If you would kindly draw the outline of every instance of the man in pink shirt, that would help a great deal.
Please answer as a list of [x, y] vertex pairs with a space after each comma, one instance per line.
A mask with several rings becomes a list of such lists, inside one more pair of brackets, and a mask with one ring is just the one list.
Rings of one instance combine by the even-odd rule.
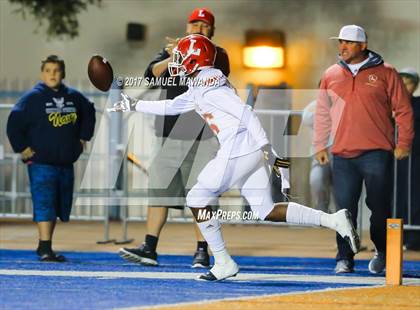
[[[376, 248], [376, 254], [368, 265], [371, 273], [381, 273], [385, 267], [386, 233], [386, 218], [391, 217], [392, 183], [392, 170], [393, 155], [399, 160], [409, 156], [413, 135], [413, 117], [409, 96], [397, 71], [391, 66], [385, 63], [380, 55], [367, 49], [367, 37], [363, 28], [355, 25], [347, 25], [341, 29], [338, 37], [330, 38], [338, 40], [339, 62], [327, 69], [322, 77], [315, 115], [314, 130], [314, 145], [316, 153], [315, 157], [322, 164], [328, 164], [328, 147], [333, 155], [333, 189], [338, 209], [348, 209], [352, 214], [354, 224], [356, 224], [358, 205], [363, 183], [365, 183], [367, 196], [366, 203], [372, 213], [370, 227], [371, 238]], [[342, 238], [337, 235], [337, 244], [338, 248], [336, 273], [348, 273], [354, 271], [354, 254]], [[394, 140], [394, 125], [392, 119], [393, 112], [398, 129], [398, 144]]]

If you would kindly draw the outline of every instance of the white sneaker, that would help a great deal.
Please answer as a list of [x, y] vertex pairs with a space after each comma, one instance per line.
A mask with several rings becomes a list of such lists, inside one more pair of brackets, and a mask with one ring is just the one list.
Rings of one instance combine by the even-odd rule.
[[342, 209], [335, 213], [334, 212], [335, 224], [335, 229], [340, 236], [348, 242], [352, 250], [355, 254], [358, 253], [360, 246], [360, 240], [356, 230], [352, 222], [350, 212], [346, 209]]
[[197, 277], [197, 280], [206, 281], [219, 281], [232, 277], [236, 276], [239, 271], [239, 267], [238, 266], [233, 259], [231, 259], [225, 264], [218, 264], [216, 263], [208, 272]]
[[355, 272], [354, 271], [354, 262], [349, 260], [340, 260], [336, 262], [335, 272], [336, 274], [351, 273]]

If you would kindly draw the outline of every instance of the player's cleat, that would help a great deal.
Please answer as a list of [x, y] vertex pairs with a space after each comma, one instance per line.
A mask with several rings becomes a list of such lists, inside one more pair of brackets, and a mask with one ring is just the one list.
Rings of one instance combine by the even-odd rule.
[[65, 262], [66, 260], [64, 256], [56, 253], [52, 251], [49, 252], [41, 254], [43, 253], [41, 253], [37, 254], [40, 256], [40, 261], [45, 262]]
[[199, 250], [195, 252], [191, 268], [208, 268], [210, 264], [210, 257], [207, 251], [201, 250]]
[[236, 276], [239, 271], [239, 268], [237, 264], [231, 259], [225, 264], [219, 264], [215, 263], [215, 264], [210, 270], [210, 271], [197, 277], [197, 280], [204, 281], [219, 281], [232, 277]]
[[334, 229], [340, 234], [340, 236], [348, 242], [351, 248], [354, 253], [358, 253], [360, 246], [360, 240], [356, 230], [352, 222], [351, 216], [350, 212], [346, 209], [342, 209], [334, 214], [335, 220], [335, 225]]
[[155, 251], [151, 251], [145, 244], [143, 244], [138, 248], [120, 248], [119, 251], [119, 255], [124, 259], [131, 262], [137, 263], [148, 266], [156, 266], [158, 265], [157, 258], [157, 254]]
[[353, 262], [349, 260], [338, 260], [335, 268], [335, 272], [336, 274], [349, 273], [353, 273], [354, 271], [354, 262]]
[[386, 264], [386, 256], [385, 252], [376, 252], [374, 256], [370, 261], [368, 267], [369, 271], [372, 273], [376, 274], [381, 273], [384, 271]]

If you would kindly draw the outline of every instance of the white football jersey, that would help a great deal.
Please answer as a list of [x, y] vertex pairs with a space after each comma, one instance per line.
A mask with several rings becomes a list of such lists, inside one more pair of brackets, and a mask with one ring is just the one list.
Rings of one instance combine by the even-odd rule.
[[257, 117], [250, 106], [244, 104], [240, 98], [228, 84], [226, 78], [220, 70], [212, 68], [207, 68], [200, 71], [196, 77], [188, 82], [188, 91], [170, 100], [150, 101], [139, 100], [136, 105], [136, 110], [141, 112], [160, 115], [175, 115], [194, 110], [204, 119], [217, 137], [220, 144], [218, 155], [222, 157], [233, 158], [249, 154], [259, 149], [264, 145], [269, 143], [266, 134]]

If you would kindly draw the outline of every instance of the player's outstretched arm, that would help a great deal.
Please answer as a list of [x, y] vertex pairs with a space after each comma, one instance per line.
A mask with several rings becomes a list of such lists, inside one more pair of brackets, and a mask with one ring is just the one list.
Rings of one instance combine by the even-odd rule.
[[132, 98], [127, 95], [122, 93], [122, 100], [121, 100], [114, 104], [113, 108], [108, 109], [109, 112], [124, 112], [137, 111], [149, 114], [160, 115], [176, 115], [188, 112], [194, 110], [195, 107], [193, 102], [189, 100], [185, 93], [170, 100], [147, 101], [143, 100], [139, 100]]

